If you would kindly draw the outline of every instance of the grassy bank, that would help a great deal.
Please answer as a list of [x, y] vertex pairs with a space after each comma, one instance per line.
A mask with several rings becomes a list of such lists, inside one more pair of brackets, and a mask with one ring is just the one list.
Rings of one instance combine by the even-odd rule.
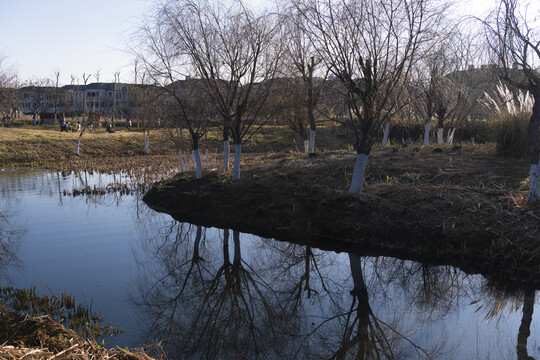
[[323, 151], [313, 158], [291, 152], [260, 155], [258, 160], [243, 168], [241, 181], [234, 183], [220, 172], [208, 172], [201, 181], [185, 174], [159, 184], [145, 196], [145, 201], [155, 208], [170, 213], [177, 219], [208, 226], [229, 227], [263, 236], [310, 244], [329, 249], [354, 251], [364, 254], [387, 255], [457, 266], [468, 272], [481, 273], [492, 279], [540, 285], [540, 235], [538, 225], [540, 210], [526, 207], [528, 188], [528, 161], [494, 156], [494, 145], [468, 146], [459, 152], [448, 146], [435, 153], [431, 147], [393, 147], [375, 150], [370, 157], [363, 194], [352, 196], [347, 194], [354, 163], [354, 155], [345, 151]]

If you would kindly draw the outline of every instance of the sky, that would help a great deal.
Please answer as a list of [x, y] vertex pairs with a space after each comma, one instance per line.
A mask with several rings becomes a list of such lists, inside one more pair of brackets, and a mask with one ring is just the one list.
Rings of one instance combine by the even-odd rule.
[[129, 54], [129, 40], [140, 25], [145, 12], [151, 8], [153, 1], [146, 0], [0, 0], [0, 54], [6, 57], [6, 62], [15, 68], [20, 80], [24, 82], [33, 78], [54, 78], [55, 71], [60, 73], [60, 85], [71, 84], [71, 74], [82, 80], [82, 73], [92, 74], [91, 82], [97, 81], [95, 75], [99, 70], [99, 80], [103, 82], [114, 82], [114, 73], [120, 71], [120, 81], [131, 82], [133, 62], [133, 56]]
[[[60, 73], [60, 85], [70, 84], [72, 74], [81, 82], [83, 73], [92, 74], [89, 82], [97, 81], [96, 74], [99, 70], [99, 82], [113, 82], [115, 73], [120, 71], [120, 82], [133, 82], [133, 57], [129, 50], [130, 40], [141, 24], [143, 16], [148, 13], [154, 4], [154, 0], [0, 0], [0, 56], [6, 57], [6, 62], [14, 67], [21, 82], [39, 78], [54, 78], [55, 71]], [[461, 0], [460, 10], [465, 14], [471, 13], [479, 15], [485, 8], [486, 3], [493, 4], [493, 0]], [[264, 0], [250, 0], [254, 3], [264, 3]]]

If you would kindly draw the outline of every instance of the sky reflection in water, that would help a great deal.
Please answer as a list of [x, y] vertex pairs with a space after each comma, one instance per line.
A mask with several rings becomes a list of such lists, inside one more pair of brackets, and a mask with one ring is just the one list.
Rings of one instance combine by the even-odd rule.
[[163, 344], [170, 358], [243, 358], [316, 359], [364, 357], [399, 358], [460, 358], [499, 359], [540, 357], [538, 307], [535, 303], [535, 291], [528, 289], [505, 291], [488, 286], [483, 277], [467, 275], [452, 267], [423, 265], [419, 263], [388, 258], [362, 257], [357, 254], [336, 253], [235, 232], [180, 223], [147, 207], [137, 195], [104, 195], [66, 196], [63, 192], [88, 186], [105, 187], [108, 183], [130, 180], [118, 175], [65, 174], [29, 170], [0, 171], [0, 229], [2, 236], [0, 259], [1, 284], [22, 288], [36, 286], [41, 294], [66, 291], [104, 314], [105, 320], [125, 329], [125, 334], [107, 340], [112, 344], [138, 346], [167, 339]]

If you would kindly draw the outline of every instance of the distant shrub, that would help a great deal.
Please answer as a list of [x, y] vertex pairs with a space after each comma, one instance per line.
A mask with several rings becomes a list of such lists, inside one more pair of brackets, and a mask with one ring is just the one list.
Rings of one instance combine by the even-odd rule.
[[467, 121], [463, 137], [467, 140], [474, 136], [476, 144], [477, 143], [495, 142], [495, 122], [482, 119], [471, 119]]

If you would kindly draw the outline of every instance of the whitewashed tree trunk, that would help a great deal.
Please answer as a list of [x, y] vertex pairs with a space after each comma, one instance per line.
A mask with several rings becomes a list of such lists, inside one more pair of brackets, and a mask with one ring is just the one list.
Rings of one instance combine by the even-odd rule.
[[184, 171], [183, 161], [182, 156], [182, 151], [180, 151], [182, 150], [178, 151], [178, 155], [180, 163], [180, 172], [183, 173]]
[[224, 146], [223, 168], [223, 171], [229, 171], [229, 161], [230, 149], [229, 142], [228, 140], [223, 142]]
[[309, 149], [309, 140], [304, 140], [304, 152], [307, 153], [308, 153]]
[[80, 156], [79, 152], [81, 140], [82, 138], [82, 132], [79, 136], [76, 149], [76, 155], [79, 156]]
[[215, 148], [214, 163], [213, 168], [216, 168], [217, 160], [217, 147]]
[[444, 129], [442, 128], [438, 128], [437, 131], [437, 143], [440, 144], [444, 144]]
[[197, 179], [201, 179], [202, 177], [202, 163], [200, 154], [199, 149], [195, 149], [197, 150], [192, 150], [192, 155], [194, 159], [194, 164], [196, 172], [196, 177]]
[[189, 168], [187, 158], [186, 152], [184, 150], [184, 158], [186, 171], [189, 171]]
[[354, 168], [350, 187], [348, 193], [351, 194], [358, 194], [362, 192], [364, 177], [368, 159], [369, 155], [358, 153], [357, 156]]
[[209, 156], [209, 153], [207, 148], [205, 152], [206, 154], [205, 153], [206, 157], [206, 166], [208, 169], [209, 163], [209, 158], [208, 160]]
[[310, 135], [308, 151], [309, 154], [315, 153], [315, 142], [316, 130], [310, 130]]
[[144, 150], [145, 154], [148, 154], [149, 150], [149, 134], [145, 134], [143, 135], [144, 139]]
[[383, 135], [382, 146], [385, 147], [386, 147], [388, 143], [388, 139], [390, 130], [390, 124], [388, 121], [383, 129]]
[[429, 122], [425, 124], [425, 130], [424, 135], [423, 146], [427, 146], [429, 145], [430, 137], [430, 133], [431, 123]]
[[448, 136], [447, 143], [451, 145], [453, 144], [454, 136], [456, 129], [457, 128], [453, 128], [450, 132], [449, 130]]
[[241, 156], [242, 144], [235, 144], [235, 152], [233, 168], [233, 174], [232, 181], [238, 181], [240, 178], [240, 168]]
[[471, 141], [472, 145], [475, 145], [475, 137], [471, 137]]
[[538, 164], [531, 164], [530, 167], [530, 188], [529, 192], [528, 201], [529, 204], [539, 200], [540, 198], [540, 163], [536, 163]]

